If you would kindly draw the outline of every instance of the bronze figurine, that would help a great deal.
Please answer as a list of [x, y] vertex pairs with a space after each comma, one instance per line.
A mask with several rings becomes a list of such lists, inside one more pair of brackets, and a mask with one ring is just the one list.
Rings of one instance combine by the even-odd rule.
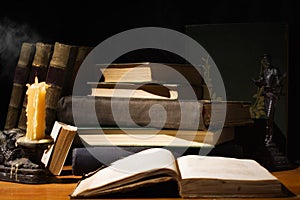
[[271, 64], [271, 56], [267, 54], [264, 54], [261, 60], [261, 73], [258, 79], [254, 80], [254, 82], [259, 88], [263, 88], [263, 90], [262, 94], [264, 98], [264, 108], [267, 120], [266, 128], [265, 141], [264, 141], [266, 146], [270, 145], [272, 143], [273, 133], [273, 126], [275, 114], [276, 105], [280, 97], [282, 90], [283, 85], [282, 82], [284, 79], [286, 75], [282, 75], [279, 69]]

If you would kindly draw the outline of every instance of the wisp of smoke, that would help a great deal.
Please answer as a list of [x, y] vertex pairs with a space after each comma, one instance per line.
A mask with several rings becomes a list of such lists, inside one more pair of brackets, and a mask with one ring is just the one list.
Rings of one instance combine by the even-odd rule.
[[3, 76], [8, 76], [10, 77], [14, 70], [16, 66], [20, 51], [21, 46], [23, 42], [35, 42], [39, 40], [40, 38], [37, 33], [35, 33], [29, 25], [25, 24], [21, 24], [13, 21], [5, 17], [2, 21], [0, 18], [0, 77]]

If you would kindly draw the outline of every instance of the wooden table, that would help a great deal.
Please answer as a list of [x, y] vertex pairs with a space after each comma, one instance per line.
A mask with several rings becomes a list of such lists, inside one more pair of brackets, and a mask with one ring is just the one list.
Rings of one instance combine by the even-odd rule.
[[[69, 194], [73, 191], [76, 186], [77, 182], [71, 183], [67, 183], [35, 184], [25, 184], [8, 182], [0, 181], [0, 199], [3, 200], [10, 200], [8, 199], [15, 200], [19, 199], [30, 200], [40, 200], [44, 199], [51, 200], [63, 200], [70, 199]], [[291, 200], [298, 199], [300, 200], [300, 166], [299, 168], [291, 170], [277, 172], [273, 172], [274, 175], [279, 178], [282, 183], [290, 190], [298, 196], [290, 198], [285, 198], [286, 200], [291, 199]], [[260, 198], [260, 200], [264, 200], [266, 199]], [[250, 198], [245, 198], [248, 200]], [[275, 198], [276, 200], [279, 198]]]

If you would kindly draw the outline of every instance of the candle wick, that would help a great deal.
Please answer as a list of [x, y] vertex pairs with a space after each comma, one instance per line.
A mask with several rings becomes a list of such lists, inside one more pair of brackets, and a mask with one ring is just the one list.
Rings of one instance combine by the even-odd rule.
[[38, 78], [36, 74], [35, 77], [35, 84], [38, 84]]

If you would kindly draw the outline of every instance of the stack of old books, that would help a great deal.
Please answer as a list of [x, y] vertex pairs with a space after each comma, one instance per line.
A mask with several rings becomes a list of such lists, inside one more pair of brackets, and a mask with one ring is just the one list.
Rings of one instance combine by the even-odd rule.
[[[201, 75], [194, 66], [188, 64], [152, 63], [146, 62], [144, 63], [121, 63], [106, 65], [99, 64], [95, 66], [102, 72], [98, 82], [87, 82], [91, 89], [89, 94], [85, 96], [67, 96], [60, 99], [57, 109], [58, 120], [71, 125], [76, 125], [78, 134], [77, 142], [84, 146], [73, 149], [72, 165], [74, 174], [81, 175], [89, 170], [96, 169], [103, 164], [108, 164], [120, 158], [145, 148], [156, 147], [162, 147], [176, 149], [198, 149], [202, 148], [211, 149], [218, 145], [234, 140], [234, 130], [236, 126], [252, 123], [249, 111], [250, 103], [238, 101], [213, 101], [215, 112], [214, 120], [211, 120], [212, 101], [205, 94], [205, 84]], [[218, 121], [218, 117], [226, 114], [224, 127], [218, 128], [223, 120]], [[224, 114], [224, 107], [228, 107], [226, 113]], [[213, 126], [217, 128], [208, 128]]]
[[88, 82], [91, 86], [91, 96], [111, 97], [134, 98], [157, 99], [167, 99], [171, 100], [180, 99], [190, 99], [194, 98], [199, 99], [203, 99], [203, 80], [201, 76], [193, 66], [186, 64], [165, 64], [145, 62], [146, 63], [114, 63], [109, 65], [99, 64], [95, 66], [101, 71], [102, 76], [99, 82]]
[[[16, 69], [13, 88], [4, 129], [19, 128], [26, 131], [26, 83], [33, 83], [35, 76], [40, 81], [44, 81], [50, 85], [46, 97], [46, 134], [51, 135], [56, 121], [75, 126], [78, 134], [73, 143], [73, 147], [80, 146], [73, 149], [74, 154], [73, 159], [74, 166], [87, 170], [83, 163], [89, 163], [90, 167], [94, 165], [85, 160], [88, 156], [80, 154], [88, 151], [87, 146], [92, 147], [95, 153], [103, 153], [99, 156], [107, 164], [126, 155], [115, 148], [120, 147], [127, 149], [125, 152], [133, 153], [142, 149], [150, 147], [163, 147], [176, 149], [203, 148], [210, 149], [234, 139], [234, 130], [236, 126], [252, 123], [249, 111], [250, 103], [246, 102], [222, 101], [214, 101], [215, 115], [224, 116], [224, 104], [227, 108], [224, 127], [211, 129], [209, 127], [217, 127], [221, 122], [217, 120], [211, 120], [211, 112], [212, 102], [207, 96], [206, 86], [201, 75], [195, 67], [189, 64], [153, 63], [121, 63], [106, 65], [97, 63], [96, 68], [100, 72], [101, 76], [97, 82], [84, 82], [91, 88], [90, 93], [78, 96], [71, 96], [73, 85], [82, 62], [92, 49], [91, 47], [72, 45], [60, 43], [48, 44], [39, 42], [35, 43], [23, 43]], [[218, 120], [218, 116], [213, 117]], [[103, 155], [105, 151], [108, 155]], [[84, 159], [79, 162], [80, 158]]]

